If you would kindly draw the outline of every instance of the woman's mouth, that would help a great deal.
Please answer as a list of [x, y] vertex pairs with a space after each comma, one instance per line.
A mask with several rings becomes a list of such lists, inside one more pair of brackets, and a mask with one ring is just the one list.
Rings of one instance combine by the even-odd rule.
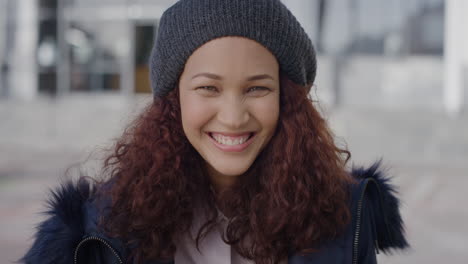
[[248, 147], [252, 142], [256, 134], [255, 132], [249, 132], [237, 134], [233, 133], [226, 133], [211, 132], [207, 133], [212, 141], [215, 145], [217, 147], [223, 151], [230, 152], [238, 152], [242, 151]]

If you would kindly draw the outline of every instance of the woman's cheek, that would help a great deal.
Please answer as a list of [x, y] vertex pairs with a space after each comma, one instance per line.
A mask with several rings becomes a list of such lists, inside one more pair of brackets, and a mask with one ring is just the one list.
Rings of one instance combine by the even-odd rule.
[[200, 97], [195, 95], [191, 98], [186, 98], [183, 102], [182, 113], [182, 117], [183, 123], [192, 129], [200, 129], [208, 123], [210, 119], [210, 117], [214, 115], [216, 111], [214, 104], [205, 98]]
[[275, 128], [279, 117], [279, 99], [273, 96], [269, 98], [260, 98], [256, 103], [252, 104], [253, 114], [256, 118], [258, 120], [261, 122], [263, 127], [267, 129]]

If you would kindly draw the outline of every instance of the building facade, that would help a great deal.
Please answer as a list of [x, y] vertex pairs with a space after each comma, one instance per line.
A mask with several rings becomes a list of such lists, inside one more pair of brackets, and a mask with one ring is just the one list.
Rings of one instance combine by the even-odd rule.
[[[443, 109], [452, 112], [461, 111], [466, 101], [468, 53], [467, 33], [463, 28], [464, 20], [463, 13], [468, 13], [468, 5], [462, 0], [297, 0], [282, 0], [297, 17], [311, 37], [319, 53], [319, 70], [316, 84], [317, 95], [330, 104], [359, 106], [371, 102], [382, 107], [417, 107]], [[149, 92], [147, 59], [157, 32], [158, 22], [165, 9], [177, 1], [175, 0], [1, 0], [3, 19], [0, 23], [0, 57], [2, 68], [0, 96], [29, 99], [42, 95], [67, 95], [77, 93], [116, 93], [124, 95]]]

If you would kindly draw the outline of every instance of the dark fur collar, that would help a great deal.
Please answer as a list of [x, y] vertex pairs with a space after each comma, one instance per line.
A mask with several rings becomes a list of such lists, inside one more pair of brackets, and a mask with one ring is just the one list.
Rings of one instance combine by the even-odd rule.
[[405, 232], [402, 218], [400, 212], [400, 202], [397, 197], [398, 193], [396, 187], [390, 183], [391, 179], [381, 167], [381, 161], [375, 163], [369, 168], [358, 167], [352, 169], [352, 175], [356, 178], [362, 180], [362, 187], [361, 192], [364, 192], [367, 197], [374, 215], [376, 225], [378, 248], [385, 253], [389, 253], [394, 249], [403, 249], [409, 246], [405, 236]]

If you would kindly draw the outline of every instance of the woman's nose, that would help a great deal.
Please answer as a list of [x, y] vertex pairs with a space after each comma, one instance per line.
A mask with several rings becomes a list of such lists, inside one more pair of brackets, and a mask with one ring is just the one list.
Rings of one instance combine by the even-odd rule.
[[231, 98], [223, 101], [220, 105], [218, 113], [218, 121], [225, 126], [230, 129], [239, 129], [243, 127], [248, 123], [250, 116], [249, 112], [247, 108], [242, 99], [235, 98]]

